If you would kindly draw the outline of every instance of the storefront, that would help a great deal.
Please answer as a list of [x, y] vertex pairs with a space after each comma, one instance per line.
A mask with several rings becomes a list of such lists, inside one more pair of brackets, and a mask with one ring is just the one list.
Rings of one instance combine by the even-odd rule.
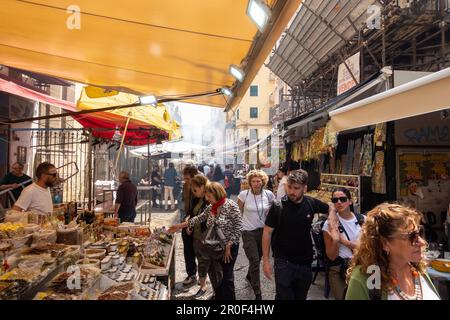
[[384, 163], [388, 200], [393, 199], [414, 207], [425, 214], [427, 227], [427, 240], [442, 243], [445, 235], [444, 226], [449, 219], [448, 212], [450, 196], [450, 122], [447, 109], [450, 105], [450, 93], [448, 89], [450, 84], [450, 69], [445, 69], [402, 85], [390, 90], [330, 112], [330, 128], [333, 132], [348, 130], [354, 128], [371, 126], [375, 124], [386, 123], [386, 139]]

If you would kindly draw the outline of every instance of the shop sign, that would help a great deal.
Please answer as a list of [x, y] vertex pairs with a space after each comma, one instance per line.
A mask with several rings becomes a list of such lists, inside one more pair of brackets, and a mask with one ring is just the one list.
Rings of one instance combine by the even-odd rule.
[[[360, 54], [359, 52], [345, 60], [345, 63], [340, 63], [338, 70], [337, 93], [339, 95], [345, 92], [356, 85], [360, 82]], [[353, 79], [352, 74], [357, 81], [357, 82]]]
[[450, 118], [442, 119], [440, 111], [428, 114], [404, 119], [395, 122], [395, 137], [396, 145], [413, 146], [450, 146]]

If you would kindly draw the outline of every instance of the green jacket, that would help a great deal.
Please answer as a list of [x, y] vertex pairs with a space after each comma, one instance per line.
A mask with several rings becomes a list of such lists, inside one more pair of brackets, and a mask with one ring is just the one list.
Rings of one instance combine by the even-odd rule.
[[[352, 272], [350, 279], [345, 297], [346, 300], [371, 300], [371, 293], [374, 293], [369, 291], [367, 285], [367, 281], [368, 275], [363, 273], [361, 270], [361, 266], [356, 266]], [[434, 292], [439, 296], [439, 295], [430, 278], [426, 272], [425, 274], [422, 274]], [[384, 289], [381, 293], [381, 300], [388, 300], [388, 295]]]

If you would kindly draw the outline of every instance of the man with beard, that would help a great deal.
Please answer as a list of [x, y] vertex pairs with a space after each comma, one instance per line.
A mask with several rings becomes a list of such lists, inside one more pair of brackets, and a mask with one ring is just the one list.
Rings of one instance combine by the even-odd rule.
[[271, 243], [274, 259], [274, 264], [276, 291], [275, 300], [305, 300], [312, 280], [313, 245], [310, 231], [315, 213], [329, 214], [329, 223], [335, 226], [337, 222], [337, 217], [334, 206], [330, 206], [316, 199], [303, 195], [307, 190], [308, 176], [307, 172], [300, 169], [290, 173], [287, 179], [286, 194], [280, 201], [273, 204], [266, 218], [262, 241], [263, 257], [263, 268], [265, 276], [270, 279], [272, 278], [272, 269], [269, 258], [269, 253]]
[[57, 180], [57, 170], [53, 164], [47, 162], [43, 162], [36, 168], [36, 176], [37, 180], [23, 190], [19, 198], [16, 202], [13, 207], [14, 210], [22, 211], [35, 210], [39, 211], [43, 213], [50, 214], [53, 212], [53, 206], [50, 188], [56, 184]]

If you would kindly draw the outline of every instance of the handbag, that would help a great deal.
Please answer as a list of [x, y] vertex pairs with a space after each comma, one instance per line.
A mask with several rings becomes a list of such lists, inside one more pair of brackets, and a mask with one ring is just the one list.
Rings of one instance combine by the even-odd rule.
[[223, 244], [226, 238], [220, 228], [217, 224], [215, 220], [213, 222], [203, 234], [201, 242], [203, 244], [206, 254], [214, 259], [219, 258], [219, 259], [223, 256], [225, 248]]

